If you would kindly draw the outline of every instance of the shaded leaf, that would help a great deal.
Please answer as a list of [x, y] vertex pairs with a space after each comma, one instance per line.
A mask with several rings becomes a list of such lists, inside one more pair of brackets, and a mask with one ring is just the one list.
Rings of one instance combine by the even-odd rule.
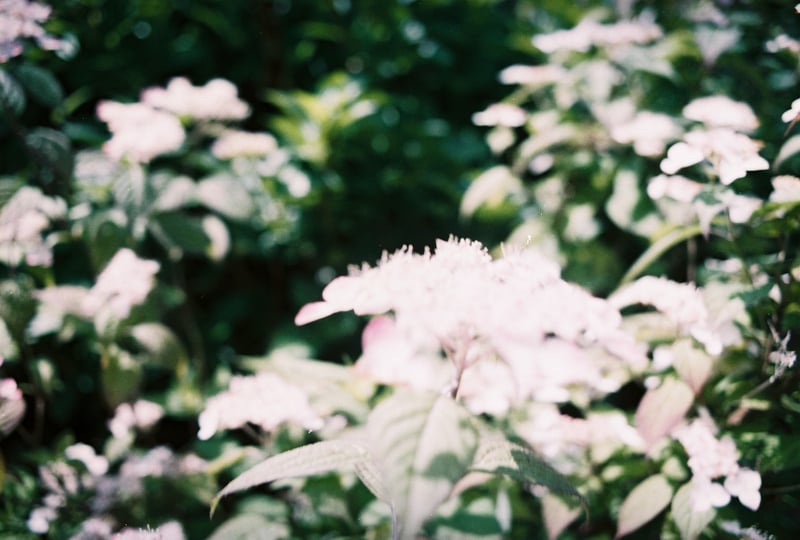
[[62, 132], [47, 128], [36, 128], [25, 134], [25, 144], [34, 155], [39, 174], [46, 183], [58, 179], [65, 180], [71, 177], [73, 165], [73, 156], [69, 139]]
[[38, 103], [47, 107], [54, 108], [61, 104], [64, 96], [61, 85], [51, 72], [31, 64], [23, 64], [16, 69], [14, 74], [17, 79], [27, 90], [30, 96]]
[[683, 540], [696, 540], [714, 518], [716, 514], [713, 508], [702, 512], [698, 512], [693, 510], [691, 502], [691, 481], [680, 487], [674, 496], [671, 507], [671, 513], [682, 539]]
[[130, 353], [115, 346], [105, 348], [101, 360], [101, 379], [104, 398], [111, 409], [135, 396], [138, 392], [142, 374], [141, 366]]
[[620, 281], [619, 287], [620, 287], [634, 280], [640, 275], [664, 253], [681, 242], [698, 235], [702, 233], [702, 228], [698, 225], [688, 225], [690, 226], [679, 227], [670, 231], [659, 238], [637, 259]]
[[355, 464], [366, 461], [369, 457], [367, 451], [359, 444], [353, 441], [341, 440], [330, 440], [311, 444], [281, 453], [270, 457], [240, 475], [225, 486], [213, 499], [211, 505], [211, 513], [213, 514], [221, 498], [229, 494], [281, 479], [306, 476], [353, 467]]
[[657, 474], [646, 479], [635, 487], [624, 500], [619, 510], [616, 538], [626, 535], [636, 530], [656, 516], [669, 505], [673, 491], [665, 476]]
[[553, 493], [578, 498], [583, 502], [583, 498], [566, 477], [557, 471], [534, 453], [534, 451], [520, 444], [508, 440], [496, 434], [489, 434], [482, 437], [471, 468], [474, 471], [505, 475], [520, 481], [533, 483], [546, 487]]
[[154, 322], [148, 322], [135, 325], [129, 329], [129, 333], [144, 351], [146, 360], [151, 363], [164, 367], [173, 368], [187, 361], [187, 353], [181, 342], [173, 332], [163, 324]]
[[685, 416], [694, 401], [694, 392], [686, 383], [671, 377], [665, 379], [659, 387], [647, 391], [639, 404], [635, 416], [635, 425], [643, 439], [648, 450], [657, 442], [671, 431]]
[[5, 70], [0, 67], [0, 108], [3, 112], [8, 111], [18, 116], [24, 111], [26, 103], [24, 91], [18, 81]]
[[202, 218], [188, 215], [178, 212], [159, 213], [151, 219], [148, 227], [169, 252], [172, 258], [179, 259], [186, 253], [195, 254], [205, 254], [209, 252], [213, 243], [203, 226]]

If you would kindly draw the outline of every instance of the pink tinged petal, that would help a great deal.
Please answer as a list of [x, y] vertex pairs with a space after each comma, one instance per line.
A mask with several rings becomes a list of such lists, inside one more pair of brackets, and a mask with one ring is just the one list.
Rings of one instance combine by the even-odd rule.
[[677, 425], [684, 417], [693, 403], [694, 393], [686, 383], [673, 378], [668, 378], [657, 388], [648, 390], [640, 402], [635, 415], [635, 422], [636, 428], [645, 442], [648, 451]]
[[702, 151], [684, 142], [678, 142], [671, 146], [667, 153], [667, 158], [661, 161], [661, 168], [664, 173], [669, 174], [673, 174], [681, 169], [701, 162], [705, 157]]
[[294, 321], [297, 326], [301, 326], [321, 319], [338, 312], [344, 311], [329, 303], [324, 301], [319, 301], [304, 305], [299, 311], [295, 317]]
[[761, 478], [759, 473], [750, 469], [739, 469], [737, 472], [727, 477], [724, 484], [726, 490], [732, 495], [738, 497], [741, 503], [752, 510], [757, 510], [760, 505], [761, 497], [759, 490], [761, 486]]

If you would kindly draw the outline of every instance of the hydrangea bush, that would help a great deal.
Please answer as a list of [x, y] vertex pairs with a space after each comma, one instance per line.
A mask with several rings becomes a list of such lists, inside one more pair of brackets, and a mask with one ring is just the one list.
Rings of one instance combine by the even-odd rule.
[[[513, 87], [508, 97], [471, 115], [494, 155], [463, 189], [461, 223], [507, 225], [508, 239], [497, 246], [455, 236], [385, 253], [337, 277], [331, 267], [320, 270], [321, 298], [297, 309], [293, 329], [262, 355], [222, 349], [209, 356], [201, 327], [225, 335], [225, 321], [200, 321], [221, 311], [205, 310], [201, 273], [303, 244], [307, 221], [326, 210], [326, 197], [344, 178], [335, 169], [337, 141], [381, 110], [385, 97], [342, 73], [329, 76], [315, 91], [270, 91], [271, 129], [260, 129], [235, 84], [219, 77], [200, 84], [180, 76], [140, 91], [137, 101], [98, 100], [96, 131], [79, 137], [63, 119], [67, 99], [56, 76], [36, 63], [47, 50], [69, 57], [76, 42], [44, 30], [51, 9], [35, 2], [0, 0], [0, 135], [26, 151], [0, 181], [0, 537], [7, 538], [503, 538], [781, 538], [793, 533], [796, 512], [800, 400], [795, 362], [800, 315], [797, 233], [800, 214], [800, 178], [793, 175], [800, 147], [795, 96], [800, 47], [787, 29], [761, 25], [759, 6], [742, 3], [724, 11], [712, 2], [689, 3], [681, 13], [620, 2], [612, 8], [537, 10], [521, 1], [513, 14], [536, 27], [521, 48], [531, 59], [502, 69], [498, 83]], [[353, 358], [314, 359], [314, 330], [324, 321], [361, 335], [361, 347]], [[767, 85], [761, 95], [739, 84], [736, 57], [746, 58]], [[46, 126], [31, 126], [30, 107], [57, 110]]]

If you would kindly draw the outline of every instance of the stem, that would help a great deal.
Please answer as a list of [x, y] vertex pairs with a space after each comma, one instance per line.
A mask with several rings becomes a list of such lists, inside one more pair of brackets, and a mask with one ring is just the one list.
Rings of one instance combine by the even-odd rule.
[[678, 228], [672, 230], [658, 239], [637, 259], [621, 280], [617, 288], [618, 289], [637, 278], [664, 253], [682, 241], [687, 240], [702, 233], [700, 225], [689, 226]]

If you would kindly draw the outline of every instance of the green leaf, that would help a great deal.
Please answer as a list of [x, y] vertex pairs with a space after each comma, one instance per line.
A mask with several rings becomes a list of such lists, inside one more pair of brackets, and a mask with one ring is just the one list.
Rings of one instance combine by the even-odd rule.
[[135, 357], [128, 352], [116, 346], [109, 346], [103, 352], [101, 359], [101, 378], [104, 398], [111, 409], [135, 396], [138, 392], [142, 376], [141, 365], [137, 362]]
[[548, 488], [551, 492], [576, 498], [584, 502], [582, 495], [575, 489], [568, 479], [535, 454], [533, 450], [494, 433], [490, 433], [482, 436], [471, 470], [509, 476], [519, 481], [537, 484]]
[[188, 357], [185, 349], [175, 334], [163, 324], [155, 322], [149, 322], [136, 325], [129, 329], [129, 334], [144, 351], [145, 361], [159, 366], [173, 369], [178, 366], [186, 363]]
[[291, 536], [291, 532], [288, 526], [283, 523], [277, 523], [268, 517], [256, 514], [240, 514], [226, 521], [216, 529], [207, 540], [282, 540]]
[[640, 275], [664, 253], [679, 243], [697, 235], [701, 234], [702, 230], [699, 225], [691, 225], [674, 229], [662, 236], [651, 245], [634, 263], [621, 280], [618, 288], [634, 280]]
[[556, 540], [560, 535], [580, 514], [580, 508], [570, 506], [559, 497], [550, 493], [546, 493], [541, 499], [542, 515], [547, 533], [548, 540]]
[[4, 321], [11, 336], [18, 343], [23, 343], [25, 329], [35, 314], [37, 303], [33, 296], [33, 284], [31, 279], [24, 274], [15, 279], [10, 279], [0, 282], [0, 318]]
[[681, 379], [690, 386], [695, 394], [699, 393], [710, 376], [713, 368], [713, 359], [703, 350], [696, 348], [693, 344], [691, 339], [682, 339], [677, 341], [672, 345], [673, 361], [673, 366]]
[[456, 482], [465, 475], [473, 459], [477, 444], [477, 435], [471, 421], [471, 415], [451, 398], [436, 394], [402, 390], [396, 392], [377, 406], [367, 420], [370, 453], [374, 458], [382, 483], [386, 488], [396, 527], [394, 537], [405, 538], [413, 537], [449, 495]]
[[635, 487], [624, 500], [619, 510], [616, 538], [624, 536], [636, 530], [656, 516], [669, 505], [673, 491], [666, 477], [660, 474], [656, 474], [646, 479]]
[[698, 512], [693, 510], [691, 502], [691, 481], [680, 487], [672, 500], [671, 511], [673, 519], [683, 540], [696, 540], [714, 518], [716, 514], [714, 510], [710, 509], [703, 512]]
[[23, 89], [19, 82], [6, 71], [0, 67], [0, 113], [5, 116], [6, 111], [10, 112], [18, 116], [25, 110], [26, 100]]
[[36, 128], [25, 135], [25, 144], [34, 155], [39, 174], [44, 182], [50, 182], [56, 180], [66, 180], [71, 177], [74, 160], [69, 139], [62, 132], [47, 128]]
[[368, 459], [368, 454], [364, 447], [354, 441], [344, 440], [330, 440], [307, 445], [272, 456], [240, 475], [225, 486], [213, 499], [211, 505], [212, 516], [221, 498], [227, 495], [259, 485], [282, 479], [307, 476], [320, 473], [349, 468]]
[[51, 72], [31, 64], [24, 64], [15, 70], [15, 76], [28, 92], [33, 100], [47, 107], [54, 108], [61, 104], [64, 96], [62, 87], [58, 81]]
[[179, 212], [168, 212], [155, 215], [148, 225], [151, 231], [167, 250], [174, 259], [180, 259], [185, 253], [196, 254], [205, 254], [210, 253], [212, 246], [212, 240], [203, 226], [203, 218], [184, 214]]
[[216, 175], [202, 180], [196, 186], [196, 198], [198, 202], [226, 217], [233, 220], [246, 221], [254, 215], [256, 208], [251, 195], [245, 187], [241, 180], [229, 175]]

